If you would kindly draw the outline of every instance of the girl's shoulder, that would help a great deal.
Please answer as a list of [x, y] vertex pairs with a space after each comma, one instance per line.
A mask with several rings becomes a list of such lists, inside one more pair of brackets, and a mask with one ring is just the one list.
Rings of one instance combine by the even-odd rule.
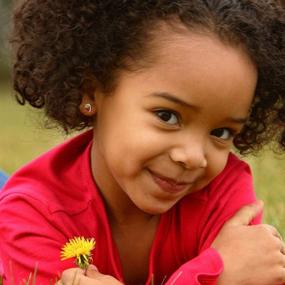
[[85, 186], [87, 172], [90, 173], [89, 156], [92, 140], [92, 132], [89, 131], [72, 138], [48, 151], [21, 168], [10, 177], [0, 194], [0, 204], [12, 199], [13, 201], [20, 200], [36, 205], [44, 207], [51, 213], [58, 210], [63, 209], [68, 212], [79, 211], [86, 203], [90, 198], [89, 191], [81, 191]]
[[252, 192], [253, 186], [252, 181], [253, 183], [252, 175], [250, 167], [248, 163], [242, 160], [234, 154], [230, 152], [226, 165], [220, 174], [215, 177], [207, 186], [200, 190], [190, 195], [190, 199], [195, 198], [203, 200], [213, 199], [213, 197], [217, 196], [217, 198], [222, 198], [220, 197], [226, 194], [229, 195], [233, 192], [242, 187], [245, 187]]
[[227, 163], [225, 167], [221, 173], [210, 183], [210, 187], [213, 188], [223, 185], [226, 187], [233, 186], [234, 184], [238, 184], [239, 186], [244, 183], [252, 183], [252, 175], [251, 170], [249, 165], [246, 161], [242, 160], [232, 153], [230, 153], [228, 159]]
[[[199, 252], [209, 247], [222, 226], [229, 218], [233, 216], [235, 212], [239, 210], [242, 206], [253, 203], [256, 199], [253, 185], [253, 181], [249, 165], [233, 154], [230, 154], [227, 164], [223, 171], [208, 185], [204, 188], [197, 192], [186, 196], [181, 202], [179, 206], [179, 218], [184, 241], [189, 240], [193, 236], [197, 237], [196, 243], [198, 244]], [[254, 219], [253, 223], [257, 223], [260, 222], [261, 216], [259, 215]]]

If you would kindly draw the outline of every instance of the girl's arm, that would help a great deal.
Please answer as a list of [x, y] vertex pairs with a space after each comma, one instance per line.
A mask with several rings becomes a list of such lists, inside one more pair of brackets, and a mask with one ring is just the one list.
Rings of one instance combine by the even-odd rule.
[[[261, 211], [261, 205], [257, 203], [250, 206], [245, 206], [232, 217], [223, 227], [213, 243], [211, 248], [203, 252], [197, 257], [181, 266], [170, 278], [165, 285], [210, 285], [214, 284], [221, 285], [278, 285], [285, 283], [285, 255], [284, 245], [277, 231], [274, 227], [267, 225], [259, 225], [249, 226], [250, 222]], [[220, 256], [223, 263], [223, 271], [217, 261], [219, 258], [215, 254]], [[203, 262], [206, 270], [204, 275], [202, 272]], [[209, 271], [209, 263], [211, 263], [212, 272]]]
[[[249, 226], [250, 222], [258, 215], [262, 207], [259, 202], [249, 206], [245, 206], [234, 215], [223, 227], [210, 248], [204, 251], [197, 257], [181, 266], [168, 280], [164, 285], [270, 285], [279, 285], [285, 283], [285, 255], [284, 244], [275, 228], [268, 225], [259, 225]], [[82, 270], [73, 268], [64, 271], [58, 285], [84, 284], [85, 285], [123, 285], [112, 276], [100, 274], [95, 267], [90, 266], [86, 272]], [[203, 267], [206, 271], [203, 275]]]

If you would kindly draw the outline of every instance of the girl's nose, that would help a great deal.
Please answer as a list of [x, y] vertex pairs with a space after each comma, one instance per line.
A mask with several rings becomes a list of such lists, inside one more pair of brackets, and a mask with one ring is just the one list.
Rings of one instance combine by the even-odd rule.
[[193, 143], [189, 142], [189, 143], [183, 146], [177, 146], [172, 148], [169, 153], [171, 160], [183, 166], [184, 168], [192, 170], [199, 168], [206, 168], [207, 164], [207, 161], [205, 153], [204, 147], [198, 143]]

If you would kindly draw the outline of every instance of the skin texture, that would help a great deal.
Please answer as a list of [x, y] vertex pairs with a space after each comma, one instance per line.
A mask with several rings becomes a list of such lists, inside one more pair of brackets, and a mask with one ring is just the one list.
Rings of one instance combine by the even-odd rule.
[[259, 202], [253, 205], [246, 206], [236, 213], [234, 217], [227, 221], [215, 240], [212, 245], [222, 256], [224, 264], [224, 272], [219, 276], [218, 285], [224, 285], [228, 284], [237, 285], [239, 284], [244, 285], [263, 285], [284, 284], [285, 280], [285, 247], [282, 238], [276, 229], [270, 225], [261, 225], [249, 226], [251, 220], [255, 217], [264, 204]]
[[86, 273], [84, 270], [77, 268], [72, 268], [64, 271], [62, 275], [61, 280], [56, 283], [56, 285], [63, 285], [67, 284], [74, 285], [78, 285], [82, 284], [87, 285], [121, 285], [123, 284], [111, 276], [107, 275], [104, 275], [99, 272], [98, 272], [97, 268], [91, 265], [90, 265], [86, 271]]
[[[95, 99], [92, 103], [97, 111], [94, 127], [94, 142], [91, 159], [94, 177], [112, 213], [123, 218], [158, 215], [168, 210], [184, 196], [205, 186], [222, 171], [226, 163], [233, 139], [232, 133], [238, 133], [244, 124], [235, 122], [234, 119], [246, 119], [256, 86], [257, 71], [243, 50], [225, 45], [213, 36], [193, 33], [177, 34], [169, 31], [167, 44], [158, 37], [155, 46], [156, 61], [151, 66], [137, 72], [122, 72], [116, 89], [112, 94], [107, 96], [98, 89], [95, 93]], [[174, 186], [171, 192], [162, 190], [155, 181], [156, 176], [172, 179], [174, 184], [185, 183], [177, 190]]]

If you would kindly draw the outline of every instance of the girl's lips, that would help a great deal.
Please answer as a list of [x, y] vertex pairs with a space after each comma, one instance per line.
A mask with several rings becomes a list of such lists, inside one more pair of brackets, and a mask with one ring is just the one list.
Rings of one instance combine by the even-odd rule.
[[155, 183], [164, 191], [171, 193], [176, 193], [181, 192], [185, 190], [190, 187], [192, 183], [178, 183], [175, 181], [169, 178], [161, 176], [157, 174], [150, 171], [152, 177]]

